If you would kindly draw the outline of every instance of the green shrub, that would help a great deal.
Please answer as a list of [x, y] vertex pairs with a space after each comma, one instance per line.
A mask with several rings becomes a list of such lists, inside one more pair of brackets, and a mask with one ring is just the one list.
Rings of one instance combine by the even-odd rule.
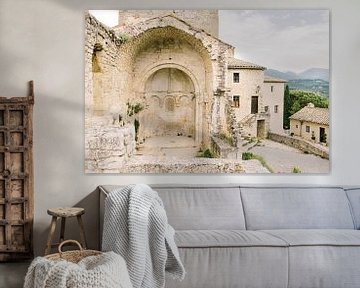
[[249, 160], [253, 159], [253, 153], [249, 152], [243, 152], [242, 155], [242, 160]]
[[127, 115], [131, 117], [132, 116], [137, 114], [143, 110], [144, 108], [145, 107], [140, 104], [141, 103], [132, 104], [128, 102], [126, 103], [127, 107]]
[[254, 159], [259, 161], [262, 165], [264, 167], [271, 173], [274, 173], [273, 169], [268, 165], [263, 157], [259, 155], [254, 154], [250, 152], [243, 152], [242, 155], [242, 160], [249, 160]]
[[292, 173], [297, 173], [295, 174], [300, 173], [301, 173], [301, 171], [299, 167], [295, 166], [296, 167], [293, 167]]
[[200, 152], [197, 156], [197, 157], [206, 158], [215, 158], [215, 156], [213, 152], [210, 149], [206, 149], [206, 150], [202, 152], [200, 151], [198, 152]]
[[119, 46], [122, 44], [127, 43], [129, 40], [130, 42], [131, 37], [128, 34], [122, 33], [116, 36], [118, 37], [115, 37], [114, 35], [115, 43], [118, 47]]
[[206, 149], [203, 153], [203, 157], [208, 158], [214, 158], [214, 156], [212, 152], [208, 149]]
[[254, 154], [253, 157], [253, 159], [255, 159], [259, 161], [262, 165], [264, 167], [271, 173], [274, 173], [273, 169], [268, 165], [263, 157], [259, 155]]

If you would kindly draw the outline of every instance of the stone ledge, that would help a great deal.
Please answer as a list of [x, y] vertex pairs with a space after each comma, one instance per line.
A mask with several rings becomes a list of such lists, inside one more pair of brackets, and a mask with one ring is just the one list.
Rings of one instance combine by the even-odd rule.
[[[230, 145], [230, 144], [216, 136], [211, 136], [211, 148], [212, 150], [218, 157], [228, 159], [234, 159], [241, 158], [241, 157], [241, 153], [239, 153], [237, 148]], [[238, 153], [240, 156], [240, 157], [238, 157]]]
[[327, 159], [329, 159], [329, 153], [328, 149], [320, 147], [319, 148], [319, 144], [312, 143], [304, 139], [294, 136], [282, 135], [274, 133], [269, 132], [268, 134], [268, 138], [276, 142], [282, 143], [300, 150], [304, 152], [307, 152], [321, 157]]

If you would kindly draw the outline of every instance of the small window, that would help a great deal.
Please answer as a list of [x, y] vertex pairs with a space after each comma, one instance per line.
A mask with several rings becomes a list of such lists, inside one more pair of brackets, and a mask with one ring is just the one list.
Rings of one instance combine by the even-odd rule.
[[271, 92], [274, 92], [274, 86], [269, 87], [271, 88]]
[[310, 133], [310, 126], [306, 126], [306, 132], [309, 133]]
[[274, 113], [278, 113], [278, 105], [275, 105], [274, 108]]
[[233, 73], [233, 82], [235, 83], [239, 83], [239, 73], [237, 72], [235, 73]]
[[269, 111], [269, 106], [264, 106], [264, 111], [267, 112]]
[[236, 95], [234, 95], [233, 98], [233, 107], [238, 108], [240, 107], [240, 96]]
[[296, 125], [296, 128], [298, 128], [298, 125]]

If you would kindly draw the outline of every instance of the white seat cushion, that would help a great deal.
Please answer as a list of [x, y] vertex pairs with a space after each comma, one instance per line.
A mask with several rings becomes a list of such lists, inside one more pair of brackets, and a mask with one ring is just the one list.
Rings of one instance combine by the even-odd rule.
[[284, 241], [290, 246], [316, 246], [320, 245], [345, 246], [360, 246], [360, 231], [356, 230], [344, 229], [303, 229], [295, 230], [293, 229], [289, 230], [261, 230], [266, 233]]
[[287, 247], [286, 242], [278, 238], [263, 232], [257, 231], [231, 230], [182, 230], [176, 231], [175, 238], [175, 242], [177, 243], [178, 247], [183, 248], [187, 247], [191, 248], [200, 247], [235, 247], [270, 246], [274, 246]]

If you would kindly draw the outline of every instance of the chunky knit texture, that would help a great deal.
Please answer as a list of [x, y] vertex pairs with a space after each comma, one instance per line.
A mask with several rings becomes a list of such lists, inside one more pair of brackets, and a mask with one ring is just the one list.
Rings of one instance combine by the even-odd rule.
[[103, 237], [102, 246], [103, 251], [113, 251], [121, 255], [126, 261], [132, 284], [134, 288], [161, 288], [165, 286], [165, 269], [173, 278], [181, 280], [184, 278], [185, 272], [179, 256], [178, 249], [174, 241], [174, 229], [168, 224], [166, 213], [164, 209], [162, 201], [156, 191], [152, 190], [149, 186], [143, 184], [139, 184], [112, 191], [107, 198], [105, 202], [105, 207]]
[[77, 264], [63, 260], [58, 261], [50, 260], [44, 257], [37, 257], [31, 264], [25, 278], [24, 288], [86, 288], [90, 287], [105, 288], [132, 288], [129, 276], [124, 259], [119, 255], [112, 252], [108, 252], [100, 255], [87, 257], [83, 259]]

